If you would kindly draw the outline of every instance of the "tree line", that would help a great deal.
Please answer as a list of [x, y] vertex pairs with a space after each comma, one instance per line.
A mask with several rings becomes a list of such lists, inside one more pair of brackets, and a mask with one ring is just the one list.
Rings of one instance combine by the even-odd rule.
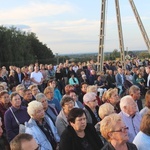
[[38, 38], [35, 33], [31, 32], [25, 32], [13, 27], [8, 28], [3, 26], [0, 26], [0, 66], [4, 66], [3, 65], [7, 66], [12, 65], [21, 66], [26, 65], [37, 62], [42, 63], [54, 63], [56, 60], [51, 49], [47, 47], [47, 45], [42, 43]]

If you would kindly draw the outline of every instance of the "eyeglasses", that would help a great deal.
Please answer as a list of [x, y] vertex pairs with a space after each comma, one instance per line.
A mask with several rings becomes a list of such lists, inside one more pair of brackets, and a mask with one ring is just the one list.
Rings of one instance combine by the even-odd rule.
[[97, 102], [97, 99], [93, 99], [95, 100], [89, 101], [90, 102]]
[[39, 144], [38, 147], [34, 150], [41, 150], [41, 146]]
[[75, 102], [71, 101], [64, 104], [65, 105], [74, 105], [74, 103]]
[[110, 132], [124, 132], [130, 128], [128, 127], [123, 127], [119, 130], [113, 131]]

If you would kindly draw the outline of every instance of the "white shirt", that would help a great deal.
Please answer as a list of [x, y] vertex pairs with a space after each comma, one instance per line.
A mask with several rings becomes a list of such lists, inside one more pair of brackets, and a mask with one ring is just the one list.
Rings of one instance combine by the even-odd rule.
[[37, 72], [32, 72], [30, 77], [32, 80], [32, 78], [37, 82], [41, 82], [41, 81], [43, 77], [42, 73], [39, 71]]

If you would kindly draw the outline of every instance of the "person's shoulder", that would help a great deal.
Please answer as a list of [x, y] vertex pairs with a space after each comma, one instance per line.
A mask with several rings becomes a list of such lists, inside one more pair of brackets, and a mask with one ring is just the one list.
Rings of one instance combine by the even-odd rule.
[[10, 109], [7, 109], [4, 115], [5, 116], [10, 116], [11, 112]]
[[71, 138], [75, 132], [73, 128], [69, 125], [68, 125], [64, 131], [62, 133], [61, 138], [66, 137], [67, 138]]
[[127, 142], [128, 149], [131, 150], [138, 150], [135, 144]]
[[113, 146], [108, 142], [106, 143], [105, 144], [101, 150], [115, 150]]

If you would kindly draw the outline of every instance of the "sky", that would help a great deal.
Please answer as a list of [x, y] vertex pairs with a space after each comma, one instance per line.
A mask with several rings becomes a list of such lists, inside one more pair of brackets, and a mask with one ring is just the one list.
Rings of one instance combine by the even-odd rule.
[[[54, 54], [58, 53], [58, 55], [63, 54], [88, 53], [94, 52], [98, 52], [99, 40], [100, 25], [101, 5], [101, 0], [4, 0], [0, 0], [0, 25], [6, 26], [8, 27], [12, 25], [24, 31], [30, 32], [34, 32], [37, 36], [39, 40], [45, 44], [51, 49]], [[125, 50], [146, 50], [147, 48], [137, 23], [133, 12], [130, 5], [129, 0], [119, 0], [120, 5], [124, 44]], [[119, 49], [119, 44], [117, 26], [115, 6], [115, 0], [106, 0], [106, 19], [105, 42], [104, 51], [112, 51], [115, 49]], [[134, 0], [134, 2], [140, 15], [142, 21], [149, 38], [150, 36], [150, 12], [149, 8], [150, 4], [150, 0]]]

